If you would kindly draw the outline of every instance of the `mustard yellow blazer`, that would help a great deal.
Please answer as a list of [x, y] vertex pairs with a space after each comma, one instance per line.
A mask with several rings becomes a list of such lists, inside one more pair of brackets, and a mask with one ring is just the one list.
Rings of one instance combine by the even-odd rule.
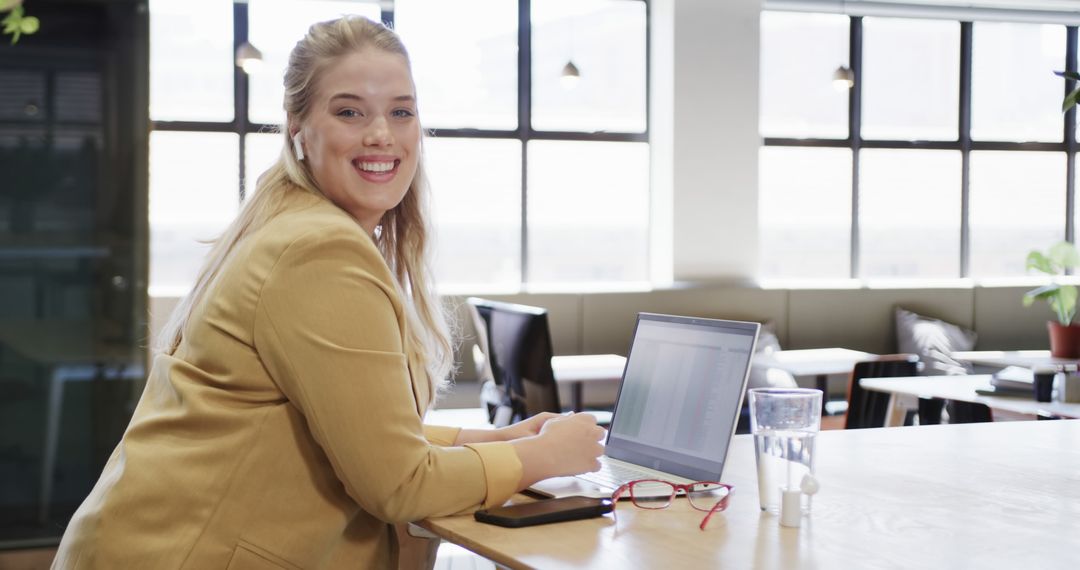
[[52, 568], [165, 569], [387, 568], [396, 565], [397, 547], [392, 524], [501, 504], [514, 493], [522, 468], [510, 444], [502, 442], [452, 447], [459, 430], [422, 425], [422, 415], [432, 398], [426, 374], [407, 343], [405, 308], [386, 263], [372, 241], [349, 215], [323, 198], [296, 191], [282, 214], [239, 244], [222, 269], [221, 278], [194, 309], [175, 355], [157, 355], [132, 421], [95, 487], [75, 514], [64, 536]]

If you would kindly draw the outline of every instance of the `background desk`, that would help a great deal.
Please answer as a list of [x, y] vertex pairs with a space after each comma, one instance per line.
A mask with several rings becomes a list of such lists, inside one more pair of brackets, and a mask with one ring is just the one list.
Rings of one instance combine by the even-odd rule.
[[886, 426], [902, 426], [906, 410], [916, 408], [919, 396], [983, 404], [992, 409], [1030, 416], [1049, 415], [1071, 418], [1080, 418], [1080, 403], [1038, 402], [1031, 398], [983, 395], [976, 392], [977, 389], [990, 389], [991, 375], [959, 375], [955, 376], [931, 376], [880, 378], [865, 378], [860, 381], [862, 387], [869, 390], [890, 394], [889, 408], [886, 417]]
[[810, 349], [784, 350], [767, 353], [756, 354], [753, 358], [752, 366], [762, 368], [777, 368], [788, 372], [797, 378], [802, 377], [810, 377], [814, 378], [816, 388], [823, 391], [822, 405], [824, 410], [829, 400], [828, 379], [830, 375], [850, 375], [856, 362], [876, 358], [876, 354], [843, 348], [818, 348]]
[[954, 352], [949, 355], [959, 361], [968, 362], [979, 367], [990, 368], [1004, 368], [1008, 366], [1018, 366], [1028, 368], [1036, 366], [1048, 366], [1057, 367], [1063, 370], [1076, 370], [1078, 361], [1074, 359], [1059, 358], [1051, 357], [1049, 350], [1022, 350], [1018, 351], [966, 351]]
[[470, 515], [422, 521], [421, 527], [509, 568], [579, 569], [584, 568], [800, 568], [824, 570], [850, 568], [1073, 568], [1080, 557], [1080, 421], [1055, 421], [952, 425], [822, 432], [819, 436], [817, 471], [822, 484], [811, 514], [798, 529], [780, 527], [775, 516], [759, 512], [752, 438], [736, 435], [722, 480], [736, 486], [729, 510], [714, 516], [705, 532], [697, 529], [702, 515], [679, 501], [668, 510], [646, 511], [620, 502], [617, 523], [611, 516], [523, 529], [506, 529], [475, 522]]
[[597, 354], [595, 355], [580, 355], [556, 356], [551, 359], [553, 375], [556, 383], [569, 385], [571, 390], [571, 409], [576, 412], [584, 410], [584, 385], [588, 383], [616, 383], [621, 381], [626, 361], [625, 357], [613, 354]]

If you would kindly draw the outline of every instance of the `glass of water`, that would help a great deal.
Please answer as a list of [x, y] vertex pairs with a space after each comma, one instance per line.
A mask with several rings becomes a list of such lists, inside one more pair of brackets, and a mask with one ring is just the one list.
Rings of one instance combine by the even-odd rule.
[[[757, 467], [760, 506], [763, 511], [779, 513], [782, 491], [787, 490], [798, 490], [803, 477], [809, 473], [814, 473], [815, 440], [820, 428], [822, 401], [822, 391], [815, 389], [787, 388], [759, 388], [749, 390], [749, 403], [752, 433], [754, 438]], [[802, 494], [801, 499], [802, 512], [810, 512], [810, 495]]]

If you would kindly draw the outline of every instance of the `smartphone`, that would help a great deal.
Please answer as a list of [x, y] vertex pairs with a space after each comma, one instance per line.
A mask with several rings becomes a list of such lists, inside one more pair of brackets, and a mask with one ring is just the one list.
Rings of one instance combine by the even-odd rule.
[[546, 499], [533, 502], [476, 511], [474, 515], [476, 521], [513, 528], [596, 517], [612, 511], [614, 507], [611, 499], [577, 496], [552, 499]]

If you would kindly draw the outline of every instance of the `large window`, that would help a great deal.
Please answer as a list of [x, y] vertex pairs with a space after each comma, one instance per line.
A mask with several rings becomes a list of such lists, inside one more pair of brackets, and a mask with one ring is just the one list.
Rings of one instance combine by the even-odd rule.
[[[403, 0], [372, 2], [348, 0], [194, 0], [187, 2], [152, 0], [151, 185], [151, 287], [155, 294], [182, 294], [190, 287], [207, 246], [234, 216], [246, 194], [254, 191], [254, 181], [280, 154], [284, 138], [275, 132], [283, 120], [281, 80], [289, 52], [310, 25], [348, 12], [392, 24], [410, 50], [422, 124], [430, 131], [423, 148], [433, 196], [437, 277], [441, 285], [473, 289], [508, 289], [649, 281], [649, 176], [646, 32], [649, 6], [643, 0]], [[263, 67], [249, 75], [234, 65], [234, 50], [246, 41], [262, 51]]]
[[[762, 276], [801, 278], [932, 278], [1023, 276], [1026, 252], [1073, 236], [1076, 134], [1074, 112], [1060, 113], [1060, 102], [1067, 86], [1052, 71], [1075, 68], [1076, 28], [1057, 25], [865, 17], [765, 11], [762, 15], [761, 114], [760, 209]], [[828, 87], [842, 67], [850, 70], [853, 83], [830, 93]]]

